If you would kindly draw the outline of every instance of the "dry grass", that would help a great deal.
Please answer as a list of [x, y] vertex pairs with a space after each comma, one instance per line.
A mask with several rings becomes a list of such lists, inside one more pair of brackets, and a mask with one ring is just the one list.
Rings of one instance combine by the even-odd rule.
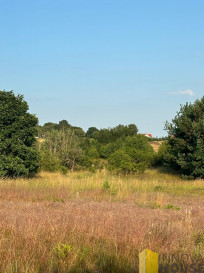
[[[96, 272], [105, 273], [114, 272], [123, 273], [138, 272], [138, 253], [145, 248], [149, 248], [162, 254], [187, 253], [195, 256], [199, 254], [204, 255], [204, 184], [202, 180], [190, 181], [184, 181], [173, 175], [160, 173], [154, 169], [142, 175], [122, 177], [111, 175], [104, 171], [94, 174], [86, 172], [70, 173], [65, 176], [55, 173], [41, 173], [36, 178], [28, 180], [22, 179], [0, 181], [0, 273], [22, 273], [27, 272], [31, 273], [82, 272]], [[105, 181], [110, 187], [104, 186]]]
[[159, 149], [163, 142], [164, 141], [151, 141], [149, 144], [152, 146], [155, 152], [158, 152]]

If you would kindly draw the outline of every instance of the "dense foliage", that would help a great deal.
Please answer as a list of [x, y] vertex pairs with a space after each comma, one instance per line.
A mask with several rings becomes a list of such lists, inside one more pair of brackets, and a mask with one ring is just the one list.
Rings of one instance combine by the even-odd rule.
[[[62, 120], [58, 123], [47, 122], [42, 126], [37, 125], [37, 117], [28, 113], [28, 106], [21, 95], [15, 96], [13, 92], [0, 91], [0, 111], [1, 115], [0, 120], [0, 153], [0, 176], [26, 176], [37, 171], [39, 165], [42, 170], [51, 171], [61, 170], [65, 174], [68, 170], [73, 171], [79, 169], [88, 169], [92, 171], [103, 168], [107, 168], [112, 171], [125, 173], [142, 172], [152, 164], [154, 160], [154, 153], [148, 139], [144, 136], [137, 134], [138, 130], [136, 124], [124, 125], [119, 125], [113, 128], [101, 129], [100, 130], [95, 127], [90, 127], [85, 134], [83, 129], [79, 127], [73, 126], [66, 120]], [[39, 138], [35, 146], [35, 137]], [[39, 160], [38, 151], [40, 155], [40, 162]]]
[[148, 140], [145, 136], [139, 135], [135, 136], [125, 138], [124, 142], [119, 146], [117, 150], [110, 155], [108, 159], [109, 163], [109, 169], [114, 170], [121, 171], [126, 173], [135, 172], [142, 172], [149, 167], [153, 163], [154, 157], [154, 153], [153, 148], [149, 145]]
[[[76, 164], [83, 154], [83, 151], [79, 143], [79, 139], [71, 129], [64, 129], [57, 131], [58, 130], [53, 130], [48, 133], [44, 142], [42, 143], [41, 148], [42, 154], [41, 163], [45, 170], [52, 171], [57, 170], [55, 169], [60, 168], [63, 170], [62, 166], [68, 168], [72, 171], [74, 171], [75, 167]], [[51, 163], [51, 168], [50, 166]]]
[[64, 130], [71, 129], [76, 135], [80, 137], [84, 137], [85, 135], [85, 133], [83, 129], [82, 128], [70, 125], [66, 120], [61, 120], [58, 124], [56, 123], [49, 122], [44, 124], [43, 126], [37, 126], [38, 136], [40, 138], [46, 138], [47, 134], [52, 131], [55, 130]]
[[38, 168], [38, 163], [39, 159], [38, 154], [34, 145], [35, 144], [36, 126], [38, 121], [36, 117], [28, 112], [28, 105], [24, 100], [23, 96], [19, 95], [15, 96], [13, 92], [0, 91], [0, 176], [3, 177], [13, 176], [11, 177], [20, 176], [27, 176], [31, 174], [36, 172]]
[[95, 127], [90, 127], [85, 134], [81, 128], [70, 125], [67, 121], [64, 120], [59, 122], [59, 124], [47, 123], [43, 126], [38, 126], [38, 131], [39, 137], [43, 138], [43, 142], [40, 146], [41, 156], [41, 167], [46, 170], [55, 170], [57, 169], [64, 170], [64, 167], [70, 170], [87, 168], [93, 171], [99, 168], [107, 167], [109, 170], [126, 173], [143, 171], [152, 164], [154, 157], [154, 153], [152, 148], [149, 144], [148, 138], [137, 134], [138, 130], [135, 124], [126, 125], [119, 125], [113, 128], [103, 129], [98, 129]]
[[131, 124], [127, 126], [121, 125], [119, 125], [113, 128], [106, 129], [102, 129], [94, 133], [93, 138], [96, 139], [98, 143], [102, 144], [106, 144], [114, 142], [121, 138], [124, 138], [128, 136], [134, 136], [137, 134], [138, 130], [135, 124]]
[[[37, 125], [38, 121], [36, 117], [28, 112], [28, 105], [21, 94], [16, 96], [13, 92], [0, 91], [0, 177], [9, 177], [26, 176], [36, 173], [40, 165], [42, 170], [53, 171], [59, 170], [65, 173], [69, 170], [73, 171], [76, 169], [87, 169], [94, 171], [97, 169], [106, 168], [112, 171], [127, 173], [142, 172], [151, 166], [163, 164], [178, 171], [184, 176], [191, 178], [204, 178], [204, 97], [200, 100], [196, 100], [194, 104], [186, 104], [180, 108], [180, 110], [172, 121], [172, 123], [166, 123], [166, 129], [169, 134], [169, 138], [155, 139], [151, 139], [157, 141], [164, 141], [156, 155], [150, 143], [150, 139], [143, 135], [138, 134], [138, 130], [136, 124], [124, 125], [119, 125], [113, 128], [99, 129], [95, 127], [89, 127], [86, 133], [81, 127], [72, 126], [67, 120], [62, 120], [58, 123], [47, 122], [42, 126]], [[39, 138], [36, 144], [35, 137]]]
[[198, 178], [196, 177], [204, 178], [204, 97], [200, 100], [196, 100], [194, 104], [186, 104], [180, 108], [180, 110], [172, 121], [172, 123], [166, 123], [166, 129], [170, 136], [166, 145], [166, 151], [163, 157], [165, 164], [170, 167], [181, 172], [185, 176], [192, 178]]

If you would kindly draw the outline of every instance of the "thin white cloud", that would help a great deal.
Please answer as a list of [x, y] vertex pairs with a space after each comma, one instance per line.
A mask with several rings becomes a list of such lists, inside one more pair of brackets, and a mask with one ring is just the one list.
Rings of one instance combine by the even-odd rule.
[[187, 90], [179, 91], [178, 90], [178, 94], [183, 95], [195, 96], [195, 93], [190, 89], [185, 89]]
[[190, 89], [186, 89], [186, 90], [174, 92], [169, 92], [169, 94], [176, 95], [182, 95], [195, 96], [195, 93]]

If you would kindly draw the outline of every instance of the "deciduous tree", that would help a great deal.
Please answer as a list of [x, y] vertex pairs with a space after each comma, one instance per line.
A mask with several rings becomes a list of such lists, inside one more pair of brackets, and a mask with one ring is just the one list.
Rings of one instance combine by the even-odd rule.
[[39, 157], [34, 144], [35, 144], [36, 126], [38, 121], [37, 117], [33, 115], [28, 112], [29, 107], [22, 95], [15, 95], [12, 91], [8, 92], [4, 91], [0, 91], [0, 177], [6, 177], [10, 176], [14, 177], [21, 176], [27, 176], [31, 174], [36, 172], [38, 168], [38, 163]]

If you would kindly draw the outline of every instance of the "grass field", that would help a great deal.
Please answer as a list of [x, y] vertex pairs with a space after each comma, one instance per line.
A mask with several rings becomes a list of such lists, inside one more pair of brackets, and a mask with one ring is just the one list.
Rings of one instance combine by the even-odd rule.
[[182, 180], [177, 176], [169, 174], [156, 170], [150, 170], [142, 174], [131, 176], [120, 176], [112, 175], [105, 171], [95, 173], [85, 172], [70, 173], [63, 175], [56, 173], [40, 173], [34, 179], [0, 180], [0, 272], [5, 273], [48, 273], [103, 272], [130, 273], [138, 272], [138, 255], [145, 247], [162, 254], [173, 254], [184, 253], [196, 258], [200, 255], [204, 256], [204, 180], [187, 181]]

